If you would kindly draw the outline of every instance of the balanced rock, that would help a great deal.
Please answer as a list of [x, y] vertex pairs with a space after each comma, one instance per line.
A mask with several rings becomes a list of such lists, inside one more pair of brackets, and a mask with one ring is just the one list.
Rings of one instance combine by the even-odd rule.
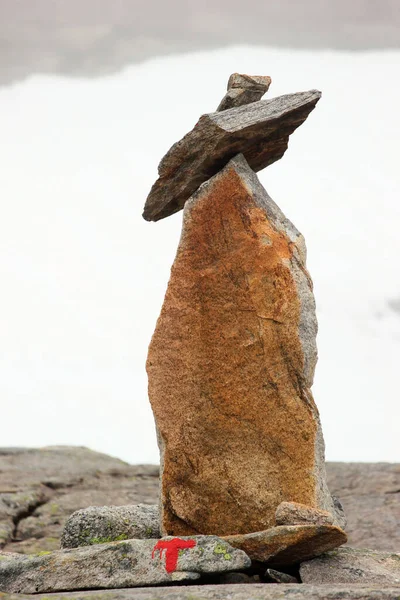
[[155, 221], [166, 217], [182, 209], [185, 203], [198, 188], [222, 168], [238, 153], [242, 153], [253, 170], [258, 171], [280, 159], [286, 151], [290, 134], [303, 123], [318, 101], [321, 95], [319, 91], [314, 90], [277, 97], [269, 100], [262, 100], [220, 112], [203, 115], [193, 129], [179, 141], [173, 145], [161, 161], [158, 168], [159, 178], [154, 184], [146, 201], [143, 216], [146, 220]]
[[260, 100], [264, 94], [268, 91], [271, 83], [271, 78], [268, 76], [251, 76], [243, 74], [235, 73], [230, 76], [228, 81], [227, 92], [217, 109], [217, 111], [221, 111], [251, 103]]
[[161, 313], [149, 349], [147, 364], [150, 400], [155, 417], [161, 454], [161, 529], [163, 534], [186, 535], [197, 533], [224, 535], [262, 531], [274, 525], [276, 508], [283, 501], [298, 502], [333, 513], [334, 507], [325, 480], [324, 447], [318, 412], [310, 391], [317, 355], [315, 340], [317, 329], [312, 283], [305, 265], [306, 252], [303, 238], [268, 195], [243, 157], [239, 154], [226, 167], [201, 187], [185, 205], [181, 238]]
[[301, 580], [306, 583], [321, 584], [339, 583], [344, 584], [379, 584], [383, 586], [400, 585], [400, 554], [357, 548], [343, 547], [331, 552], [328, 552], [317, 558], [303, 563], [300, 567]]
[[61, 548], [73, 548], [81, 546], [135, 538], [139, 539], [154, 538], [160, 537], [159, 518], [159, 507], [155, 505], [140, 505], [91, 507], [74, 512], [67, 520], [62, 534], [61, 543]]
[[251, 562], [244, 552], [233, 548], [226, 542], [214, 536], [195, 536], [190, 538], [168, 538], [148, 540], [130, 540], [63, 550], [36, 556], [28, 556], [11, 554], [8, 558], [3, 552], [0, 558], [0, 591], [4, 592], [29, 594], [88, 589], [103, 589], [124, 588], [198, 579], [201, 573], [215, 573], [239, 570], [250, 566]]
[[347, 537], [344, 531], [337, 527], [327, 525], [323, 526], [309, 525], [296, 525], [292, 526], [281, 526], [273, 527], [265, 531], [223, 537], [228, 543], [237, 548], [244, 550], [249, 557], [255, 561], [268, 563], [270, 567], [286, 567], [309, 559], [341, 545], [347, 541]]
[[283, 525], [313, 524], [317, 525], [331, 525], [333, 522], [333, 517], [329, 512], [307, 506], [299, 503], [291, 502], [282, 502], [278, 507], [275, 514], [276, 518], [276, 525]]

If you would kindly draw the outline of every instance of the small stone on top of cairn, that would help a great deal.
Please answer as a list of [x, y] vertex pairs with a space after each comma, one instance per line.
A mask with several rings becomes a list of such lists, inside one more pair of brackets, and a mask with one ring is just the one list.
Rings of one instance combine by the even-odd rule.
[[233, 73], [228, 80], [227, 92], [217, 108], [217, 111], [222, 111], [254, 102], [259, 101], [268, 90], [271, 83], [271, 78], [268, 76], [250, 76], [245, 74]]

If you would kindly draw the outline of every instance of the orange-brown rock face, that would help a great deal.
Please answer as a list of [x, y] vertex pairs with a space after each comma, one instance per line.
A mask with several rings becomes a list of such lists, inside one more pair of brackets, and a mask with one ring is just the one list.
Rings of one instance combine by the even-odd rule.
[[182, 235], [161, 314], [149, 350], [147, 365], [150, 399], [157, 426], [161, 456], [161, 525], [164, 534], [185, 535], [198, 533], [226, 535], [261, 531], [275, 524], [275, 509], [283, 501], [297, 502], [333, 512], [332, 502], [325, 481], [323, 443], [317, 410], [310, 392], [316, 359], [315, 337], [317, 329], [311, 281], [305, 267], [305, 250], [303, 238], [270, 198], [242, 156], [238, 155], [221, 171], [200, 188], [185, 205]]

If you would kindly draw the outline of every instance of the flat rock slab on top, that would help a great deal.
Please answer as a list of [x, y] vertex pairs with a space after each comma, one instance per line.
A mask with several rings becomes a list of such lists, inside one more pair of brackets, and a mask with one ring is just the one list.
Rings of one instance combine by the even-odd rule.
[[161, 452], [161, 530], [164, 535], [191, 535], [195, 533], [225, 535], [262, 531], [274, 525], [276, 508], [283, 501], [295, 501], [334, 513], [334, 507], [325, 481], [324, 448], [318, 413], [310, 391], [317, 356], [315, 341], [317, 327], [311, 281], [305, 267], [304, 239], [268, 195], [243, 157], [238, 156], [198, 190], [185, 206], [182, 234], [161, 313], [149, 349], [147, 364], [150, 400], [156, 421]]
[[380, 584], [384, 586], [393, 585], [400, 585], [400, 554], [384, 552], [366, 549], [358, 549], [347, 547], [343, 547], [314, 559], [303, 563], [300, 567], [301, 580], [306, 583], [323, 584], [341, 583], [346, 584]]
[[314, 90], [281, 96], [268, 100], [262, 100], [240, 107], [203, 115], [193, 129], [178, 142], [174, 144], [161, 161], [158, 169], [159, 178], [152, 187], [144, 208], [143, 217], [147, 220], [159, 220], [181, 210], [188, 199], [201, 185], [224, 167], [230, 159], [239, 153], [243, 154], [253, 171], [259, 171], [282, 157], [287, 148], [290, 134], [303, 123], [318, 101], [321, 95], [319, 91]]
[[253, 561], [265, 562], [272, 567], [278, 568], [292, 565], [319, 555], [327, 551], [346, 543], [347, 537], [343, 530], [337, 527], [326, 525], [321, 526], [311, 525], [295, 525], [291, 526], [277, 526], [264, 531], [241, 535], [225, 536], [225, 540], [234, 547], [242, 549]]
[[8, 557], [4, 552], [0, 557], [0, 591], [29, 594], [86, 589], [104, 589], [143, 586], [187, 580], [199, 579], [199, 573], [217, 573], [247, 569], [252, 563], [243, 551], [233, 548], [225, 541], [213, 536], [194, 536], [189, 538], [165, 538], [158, 540], [129, 540], [70, 549], [38, 556], [18, 555], [12, 554]]

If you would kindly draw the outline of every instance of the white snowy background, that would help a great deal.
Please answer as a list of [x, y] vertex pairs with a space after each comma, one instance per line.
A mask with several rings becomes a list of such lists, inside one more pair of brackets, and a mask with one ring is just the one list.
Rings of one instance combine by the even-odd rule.
[[157, 164], [168, 148], [194, 125], [201, 113], [214, 111], [224, 93], [228, 76], [233, 71], [272, 75], [273, 81], [268, 96], [319, 88], [324, 95], [304, 125], [292, 135], [285, 157], [259, 174], [265, 188], [307, 239], [309, 269], [314, 280], [319, 322], [319, 358], [313, 390], [322, 417], [327, 459], [349, 461], [400, 461], [399, 422], [400, 324], [400, 187], [399, 164], [400, 122], [400, 52], [285, 51], [272, 48], [232, 47], [226, 49], [153, 59], [98, 79], [77, 79], [36, 75], [0, 90], [0, 183], [1, 205], [0, 234], [0, 446], [85, 445], [132, 462], [159, 462], [145, 371], [147, 349], [160, 309], [179, 238], [182, 212], [158, 223], [146, 223], [141, 216], [144, 201], [157, 174]]

